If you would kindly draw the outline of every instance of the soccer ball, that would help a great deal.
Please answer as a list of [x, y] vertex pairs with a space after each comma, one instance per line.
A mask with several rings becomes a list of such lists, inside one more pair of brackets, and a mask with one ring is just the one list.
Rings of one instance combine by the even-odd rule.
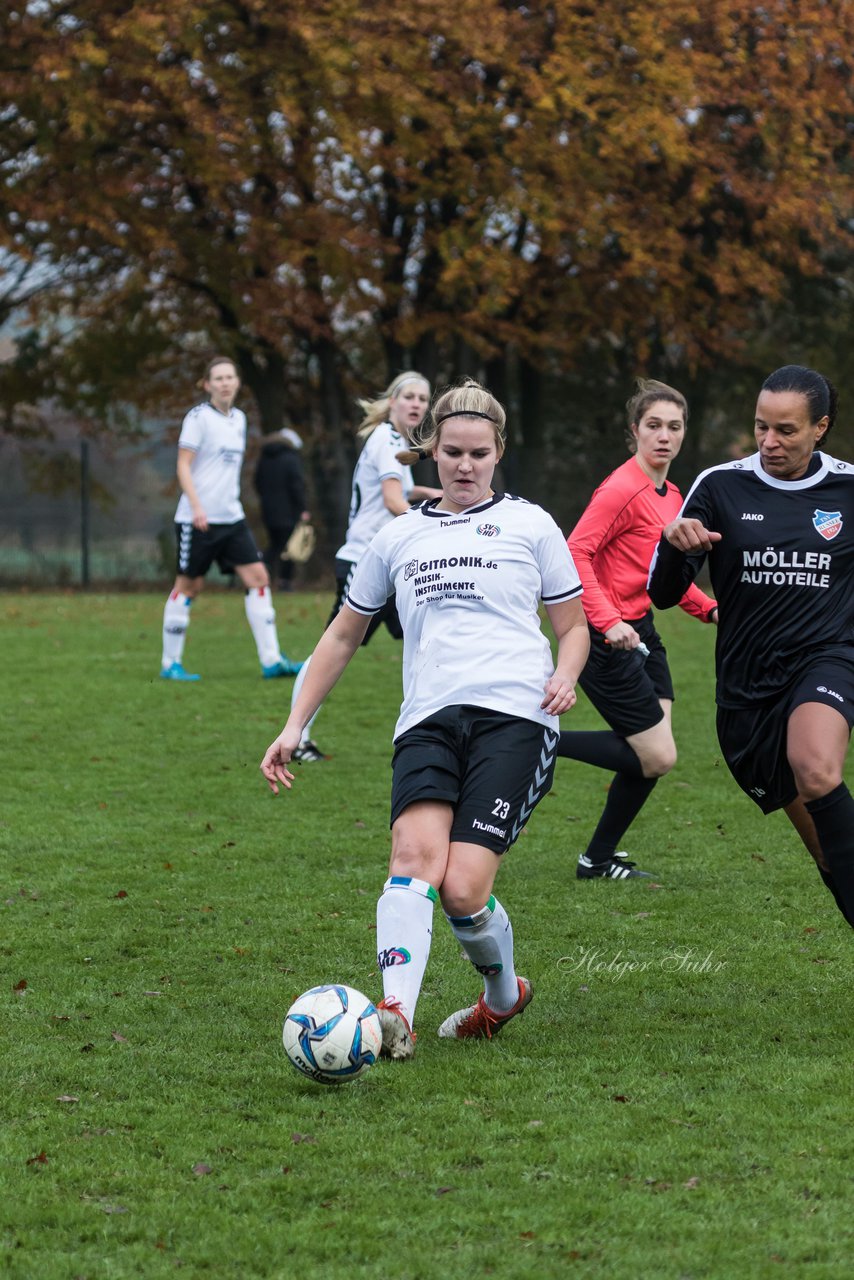
[[318, 1083], [337, 1084], [356, 1079], [379, 1058], [382, 1042], [382, 1029], [379, 1015], [375, 1007], [367, 997], [353, 988], [342, 984], [316, 986], [301, 995], [288, 1010], [283, 1027], [283, 1045], [289, 1060], [297, 1070]]

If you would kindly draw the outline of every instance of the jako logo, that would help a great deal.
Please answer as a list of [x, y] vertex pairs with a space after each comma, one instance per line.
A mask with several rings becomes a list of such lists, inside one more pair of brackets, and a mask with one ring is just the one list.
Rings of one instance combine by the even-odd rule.
[[387, 968], [399, 965], [403, 965], [411, 962], [411, 954], [404, 948], [390, 948], [379, 952], [377, 959], [380, 970], [383, 971]]
[[489, 537], [497, 536], [500, 532], [500, 527], [487, 523], [485, 523], [477, 527], [476, 531], [480, 536]]
[[817, 686], [817, 692], [826, 694], [836, 699], [840, 702], [844, 703], [844, 699], [843, 696], [825, 686]]
[[743, 521], [764, 521], [764, 515], [760, 513], [743, 513], [741, 517]]

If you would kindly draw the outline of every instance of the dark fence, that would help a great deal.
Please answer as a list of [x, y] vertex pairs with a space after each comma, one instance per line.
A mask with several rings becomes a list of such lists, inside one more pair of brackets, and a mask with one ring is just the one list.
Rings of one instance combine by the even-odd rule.
[[[130, 440], [88, 439], [64, 427], [53, 440], [0, 437], [0, 586], [83, 586], [99, 584], [151, 587], [169, 584], [176, 573], [173, 519], [179, 493], [175, 472], [176, 445], [161, 434]], [[251, 482], [250, 460], [244, 467], [243, 501], [250, 523], [262, 550], [266, 540]], [[296, 567], [295, 585], [314, 585], [323, 564]], [[227, 581], [214, 566], [210, 581]]]

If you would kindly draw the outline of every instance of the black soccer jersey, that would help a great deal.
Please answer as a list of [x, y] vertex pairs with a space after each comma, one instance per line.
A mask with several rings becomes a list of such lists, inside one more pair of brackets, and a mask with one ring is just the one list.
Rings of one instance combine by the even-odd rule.
[[[854, 466], [819, 452], [816, 472], [793, 482], [774, 479], [762, 469], [758, 455], [715, 467], [699, 475], [687, 496], [679, 515], [700, 520], [708, 530], [723, 535], [709, 554], [709, 570], [720, 613], [716, 649], [718, 705], [733, 708], [780, 693], [817, 651], [854, 658]], [[664, 608], [677, 604], [704, 562], [705, 554], [685, 555], [661, 538], [650, 569], [649, 593], [655, 607]]]

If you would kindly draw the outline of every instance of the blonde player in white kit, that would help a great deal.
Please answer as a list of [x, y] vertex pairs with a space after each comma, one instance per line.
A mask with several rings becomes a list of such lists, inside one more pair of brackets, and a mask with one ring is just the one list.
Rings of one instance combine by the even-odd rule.
[[296, 675], [301, 664], [291, 662], [280, 650], [268, 573], [245, 518], [240, 498], [240, 473], [246, 445], [246, 416], [233, 405], [241, 385], [236, 366], [228, 357], [216, 357], [208, 363], [202, 385], [209, 398], [186, 414], [179, 439], [177, 473], [182, 492], [175, 516], [178, 557], [178, 573], [164, 609], [161, 667], [161, 678], [173, 681], [197, 681], [200, 677], [183, 669], [183, 653], [192, 602], [203, 586], [205, 576], [214, 560], [224, 569], [234, 569], [245, 587], [245, 612], [255, 641], [264, 679]]
[[[415, 485], [410, 467], [399, 460], [397, 454], [408, 445], [411, 436], [422, 423], [430, 401], [430, 384], [416, 371], [405, 371], [394, 378], [388, 388], [378, 398], [358, 402], [364, 415], [357, 434], [364, 443], [353, 474], [346, 540], [336, 553], [335, 564], [337, 590], [327, 627], [347, 599], [349, 585], [358, 563], [376, 533], [395, 517], [407, 512], [412, 502], [439, 496], [439, 490]], [[364, 646], [383, 623], [395, 639], [402, 639], [402, 633], [394, 600], [392, 596], [372, 618], [362, 641]], [[300, 743], [291, 758], [302, 763], [319, 762], [327, 758], [310, 735], [315, 716], [304, 727]], [[310, 665], [309, 658], [295, 682], [292, 694], [292, 707], [299, 694]]]
[[[385, 1055], [403, 1060], [414, 1054], [413, 1020], [430, 949], [434, 903], [440, 900], [453, 933], [485, 983], [477, 1002], [448, 1016], [438, 1030], [446, 1038], [490, 1038], [531, 1002], [532, 983], [515, 972], [512, 925], [492, 891], [499, 863], [551, 786], [561, 714], [575, 705], [575, 684], [589, 652], [588, 630], [580, 602], [581, 584], [562, 532], [543, 508], [492, 490], [493, 471], [504, 450], [504, 409], [484, 388], [469, 380], [438, 397], [431, 420], [413, 442], [431, 453], [438, 467], [443, 493], [384, 527], [361, 558], [344, 604], [315, 649], [310, 668], [284, 730], [266, 752], [261, 768], [275, 794], [295, 780], [289, 766], [303, 727], [357, 650], [371, 620], [394, 592], [404, 635], [403, 702], [394, 737], [390, 872], [377, 906], [377, 946], [385, 997], [379, 1002]], [[542, 601], [559, 644], [556, 666], [537, 611]]]

